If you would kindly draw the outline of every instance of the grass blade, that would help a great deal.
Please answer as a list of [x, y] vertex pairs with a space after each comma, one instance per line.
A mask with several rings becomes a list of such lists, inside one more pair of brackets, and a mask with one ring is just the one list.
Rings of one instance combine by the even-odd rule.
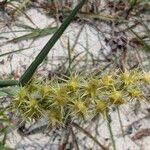
[[69, 25], [74, 18], [77, 13], [81, 8], [83, 5], [87, 0], [82, 0], [73, 10], [70, 14], [65, 20], [60, 27], [55, 33], [44, 47], [42, 50], [31, 64], [25, 72], [21, 77], [19, 83], [22, 85], [26, 84], [31, 78], [38, 67], [43, 61], [51, 49], [63, 33], [65, 30]]
[[12, 42], [19, 42], [25, 40], [27, 40], [35, 38], [42, 37], [47, 35], [52, 34], [56, 31], [57, 28], [55, 27], [51, 28], [53, 27], [47, 27], [49, 28], [41, 29], [36, 29], [32, 30], [32, 32], [19, 37], [13, 39], [7, 42], [7, 43]]
[[[136, 37], [136, 39], [143, 45], [143, 49], [147, 52], [150, 52], [150, 45], [143, 40], [136, 32], [131, 29], [128, 30]], [[128, 27], [128, 26], [127, 25], [127, 27]]]
[[33, 48], [31, 47], [26, 47], [28, 48], [24, 48], [13, 51], [1, 54], [0, 53], [0, 57], [1, 57], [11, 54], [19, 52], [26, 50], [30, 48]]
[[110, 122], [110, 118], [107, 112], [105, 112], [105, 116], [107, 124], [108, 129], [110, 134], [111, 141], [112, 141], [113, 150], [116, 150], [116, 146], [113, 133], [112, 130], [112, 128]]
[[3, 87], [11, 86], [16, 85], [19, 83], [18, 80], [0, 80], [0, 88]]

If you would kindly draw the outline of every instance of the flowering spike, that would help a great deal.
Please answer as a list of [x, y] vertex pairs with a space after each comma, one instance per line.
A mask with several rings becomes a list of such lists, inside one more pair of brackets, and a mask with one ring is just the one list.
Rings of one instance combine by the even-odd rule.
[[[119, 72], [115, 73], [110, 72], [109, 74], [96, 76], [96, 75], [89, 78], [85, 77], [82, 77], [78, 75], [67, 77], [61, 81], [54, 77], [51, 82], [47, 82], [45, 83], [34, 80], [23, 87], [20, 87], [14, 98], [11, 103], [13, 110], [26, 120], [31, 119], [37, 120], [42, 117], [46, 117], [50, 124], [56, 126], [58, 125], [63, 126], [69, 119], [69, 122], [80, 117], [86, 117], [91, 115], [95, 115], [111, 110], [107, 109], [114, 105], [120, 105], [125, 103], [125, 100], [133, 99], [139, 99], [144, 98], [143, 85], [150, 82], [150, 74], [145, 72], [141, 74], [138, 70], [127, 71], [127, 70], [123, 73], [119, 74]], [[92, 114], [89, 112], [95, 112]]]

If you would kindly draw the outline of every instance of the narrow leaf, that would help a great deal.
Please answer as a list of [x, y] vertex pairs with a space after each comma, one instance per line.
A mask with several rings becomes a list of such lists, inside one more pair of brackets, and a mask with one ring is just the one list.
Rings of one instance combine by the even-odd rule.
[[65, 20], [60, 27], [48, 42], [44, 47], [42, 50], [35, 59], [25, 72], [21, 77], [19, 82], [21, 85], [25, 85], [31, 78], [40, 64], [41, 64], [51, 49], [58, 40], [65, 30], [69, 25], [74, 18], [77, 13], [81, 8], [83, 5], [87, 0], [81, 0], [81, 1], [73, 10], [70, 14]]
[[0, 80], [0, 87], [4, 87], [16, 85], [19, 83], [18, 80]]

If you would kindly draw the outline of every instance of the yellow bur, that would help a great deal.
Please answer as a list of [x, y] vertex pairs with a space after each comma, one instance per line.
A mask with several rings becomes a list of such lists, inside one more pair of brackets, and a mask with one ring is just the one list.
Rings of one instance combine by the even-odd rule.
[[120, 105], [124, 103], [123, 95], [121, 91], [117, 91], [116, 89], [113, 89], [112, 93], [111, 91], [109, 95], [110, 100], [113, 104]]
[[150, 83], [150, 72], [146, 72], [148, 73], [144, 73], [142, 77], [142, 80], [147, 83]]
[[101, 80], [104, 86], [108, 86], [112, 85], [114, 81], [112, 77], [113, 76], [107, 75], [106, 75], [102, 77]]
[[105, 101], [101, 100], [96, 100], [95, 111], [95, 112], [99, 114], [100, 113], [104, 113], [102, 112], [106, 111], [107, 107], [107, 105]]
[[84, 117], [87, 113], [87, 108], [84, 101], [82, 100], [78, 100], [74, 102], [73, 101], [73, 106], [72, 110], [74, 115], [79, 114], [80, 115], [84, 115]]

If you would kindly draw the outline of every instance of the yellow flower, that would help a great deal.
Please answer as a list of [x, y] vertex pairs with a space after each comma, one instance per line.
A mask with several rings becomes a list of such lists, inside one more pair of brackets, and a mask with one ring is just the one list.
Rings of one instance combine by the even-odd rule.
[[54, 108], [50, 108], [52, 109], [48, 110], [47, 114], [47, 118], [49, 122], [52, 126], [58, 125], [62, 125], [63, 124], [62, 120], [62, 116], [59, 109]]
[[73, 102], [73, 106], [72, 111], [73, 109], [73, 114], [78, 114], [85, 115], [87, 112], [87, 108], [84, 101], [82, 100], [77, 100]]
[[102, 113], [107, 109], [107, 105], [105, 101], [101, 100], [96, 100], [95, 108], [95, 112], [98, 113]]
[[20, 107], [20, 110], [22, 114], [20, 115], [22, 115], [24, 119], [29, 119], [30, 118], [31, 119], [38, 120], [41, 116], [44, 110], [42, 110], [42, 109], [39, 105], [38, 101], [36, 99], [30, 98], [28, 99], [30, 100], [26, 100], [24, 106]]
[[112, 77], [113, 76], [107, 75], [106, 75], [102, 77], [101, 80], [104, 86], [108, 86], [112, 85], [114, 81]]
[[150, 83], [150, 72], [146, 72], [148, 73], [143, 73], [142, 80], [147, 83]]
[[26, 88], [29, 93], [31, 93], [38, 90], [39, 84], [37, 80], [33, 80], [32, 82], [26, 85]]
[[128, 85], [132, 83], [132, 78], [130, 78], [130, 73], [127, 71], [126, 71], [120, 75], [121, 80], [123, 81], [125, 85]]
[[85, 87], [85, 90], [88, 95], [92, 97], [94, 97], [96, 94], [97, 90], [99, 86], [99, 81], [97, 79], [93, 79], [93, 78], [87, 82], [84, 87]]
[[67, 86], [69, 89], [70, 90], [74, 92], [78, 89], [79, 85], [79, 78], [75, 76], [76, 77], [71, 77], [67, 82]]
[[16, 98], [20, 99], [21, 100], [27, 97], [27, 92], [26, 88], [22, 87], [21, 87], [17, 93]]
[[18, 91], [16, 95], [15, 95], [13, 100], [12, 101], [12, 107], [15, 109], [20, 109], [18, 108], [22, 107], [22, 104], [23, 106], [26, 101], [27, 99], [28, 101], [28, 94], [25, 87], [21, 87]]
[[50, 95], [52, 90], [50, 86], [51, 85], [46, 84], [45, 85], [41, 85], [39, 89], [39, 91], [42, 97], [45, 97]]
[[52, 93], [52, 101], [58, 105], [61, 106], [63, 106], [67, 103], [68, 99], [68, 95], [67, 90], [65, 86], [61, 86], [63, 87], [58, 87], [53, 89], [54, 91]]
[[109, 95], [110, 100], [113, 104], [120, 105], [124, 103], [123, 95], [121, 91], [116, 91], [118, 90], [114, 89], [113, 90]]
[[136, 70], [134, 70], [130, 72], [126, 70], [125, 71], [125, 72], [120, 75], [120, 78], [126, 86], [133, 84], [136, 84], [137, 81], [139, 81], [139, 72]]
[[32, 99], [26, 102], [28, 104], [28, 108], [31, 109], [36, 109], [38, 107], [38, 103], [36, 99]]
[[129, 94], [132, 98], [143, 98], [144, 96], [141, 90], [137, 88], [130, 88], [132, 89], [128, 90]]

